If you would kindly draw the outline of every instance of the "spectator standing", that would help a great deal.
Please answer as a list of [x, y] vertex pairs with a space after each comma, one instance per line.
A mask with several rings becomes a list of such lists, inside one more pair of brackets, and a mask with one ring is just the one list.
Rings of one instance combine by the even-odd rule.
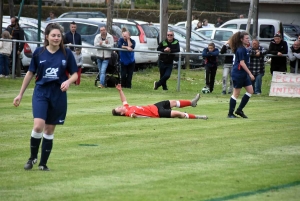
[[[97, 63], [99, 71], [99, 83], [98, 88], [104, 88], [106, 83], [105, 82], [106, 72], [111, 56], [111, 50], [101, 49], [97, 49]], [[99, 47], [107, 48], [111, 48], [115, 45], [114, 44], [113, 36], [107, 32], [105, 27], [100, 27], [100, 34], [96, 35], [96, 36], [94, 40], [94, 46]]]
[[49, 17], [46, 18], [46, 21], [49, 21], [56, 18], [55, 15], [56, 14], [52, 11], [49, 12]]
[[130, 38], [130, 33], [124, 27], [122, 30], [122, 34], [123, 38], [120, 38], [118, 42], [118, 48], [126, 49], [128, 51], [120, 51], [119, 53], [120, 57], [121, 69], [121, 84], [123, 88], [131, 88], [132, 86], [132, 78], [135, 66], [134, 49], [136, 44], [134, 40]]
[[81, 48], [76, 47], [75, 50], [75, 52], [73, 52], [74, 57], [78, 68], [77, 75], [78, 75], [78, 79], [76, 80], [75, 85], [80, 85], [81, 73], [82, 69], [83, 61], [81, 50]]
[[298, 72], [299, 74], [300, 60], [300, 40], [296, 40], [293, 45], [289, 48], [288, 49], [288, 55], [290, 62], [290, 73], [295, 73], [296, 59], [298, 59]]
[[274, 39], [271, 40], [269, 47], [269, 53], [273, 55], [277, 55], [276, 57], [272, 57], [271, 60], [271, 67], [270, 69], [272, 75], [273, 73], [273, 71], [286, 72], [287, 72], [287, 65], [286, 56], [281, 55], [283, 54], [287, 54], [288, 52], [288, 47], [286, 41], [283, 41], [280, 33], [278, 33], [274, 35]]
[[180, 52], [180, 47], [179, 42], [178, 40], [174, 38], [174, 32], [169, 30], [167, 32], [167, 38], [159, 43], [157, 50], [158, 51], [162, 52], [164, 53], [159, 55], [159, 62], [160, 80], [158, 81], [154, 81], [154, 90], [157, 90], [161, 85], [163, 89], [164, 90], [168, 90], [167, 84], [167, 80], [170, 78], [172, 71], [173, 67], [173, 63], [175, 56], [174, 54], [169, 54], [172, 53]]
[[[11, 25], [8, 26], [6, 30], [9, 32], [12, 37], [12, 39], [20, 40], [24, 40], [24, 30], [20, 27], [18, 18], [16, 17], [12, 17], [11, 20]], [[17, 77], [21, 77], [21, 70], [20, 55], [23, 50], [24, 46], [24, 43], [18, 42], [16, 44], [15, 62], [15, 67], [16, 75]], [[11, 54], [11, 55], [13, 59], [13, 50]]]
[[263, 92], [261, 91], [262, 81], [262, 77], [264, 76], [265, 70], [265, 65], [264, 58], [267, 52], [262, 46], [261, 47], [258, 40], [254, 39], [253, 41], [252, 39], [252, 47], [251, 45], [248, 49], [250, 56], [249, 70], [255, 78], [255, 80], [252, 80], [252, 85], [254, 93], [255, 94], [259, 95]]
[[[75, 22], [74, 21], [70, 23], [70, 30], [69, 32], [65, 34], [65, 39], [64, 43], [66, 44], [77, 45], [82, 45], [82, 41], [81, 36], [80, 34], [76, 32], [77, 28], [77, 26]], [[71, 46], [70, 45], [70, 49], [73, 51], [75, 51], [75, 47]]]
[[239, 16], [240, 19], [243, 19], [244, 17], [243, 13], [242, 15], [241, 13]]
[[223, 21], [221, 17], [218, 17], [217, 20], [217, 24], [216, 22], [215, 27], [220, 27], [223, 23]]
[[[228, 90], [228, 94], [231, 94], [233, 90], [233, 84], [231, 76], [231, 73], [233, 65], [233, 56], [225, 56], [223, 68], [222, 83], [222, 94], [224, 95], [226, 94], [227, 86], [227, 80], [229, 76], [230, 78], [230, 85]], [[220, 53], [223, 54], [232, 54], [231, 48], [229, 46], [229, 41], [227, 41], [222, 47]]]
[[[0, 77], [3, 77], [8, 78], [9, 74], [9, 57], [12, 51], [12, 42], [6, 41], [0, 41]], [[11, 39], [11, 37], [8, 31], [3, 31], [1, 39]]]
[[[30, 170], [37, 161], [40, 143], [42, 142], [41, 156], [38, 170], [47, 171], [51, 170], [46, 166], [52, 149], [55, 129], [56, 125], [60, 125], [64, 124], [67, 110], [67, 96], [66, 92], [69, 88], [70, 84], [75, 82], [77, 79], [77, 66], [74, 57], [69, 49], [65, 49], [63, 43], [63, 33], [61, 30], [60, 25], [53, 23], [46, 26], [45, 33], [44, 46], [40, 47], [35, 50], [28, 70], [25, 76], [19, 93], [13, 101], [14, 106], [18, 107], [22, 99], [24, 93], [30, 82], [36, 73], [35, 82], [35, 86], [32, 98], [32, 107], [34, 122], [30, 140], [30, 156], [27, 162], [24, 166], [24, 170]], [[66, 73], [66, 70], [71, 74], [69, 79]]]
[[229, 102], [229, 107], [228, 118], [238, 118], [233, 114], [236, 106], [236, 101], [240, 94], [241, 88], [243, 87], [247, 90], [243, 97], [239, 106], [235, 112], [235, 114], [240, 116], [244, 118], [249, 118], [243, 113], [243, 108], [245, 107], [253, 93], [253, 89], [251, 80], [255, 79], [251, 72], [248, 68], [249, 64], [249, 54], [246, 48], [248, 47], [249, 43], [249, 34], [246, 32], [236, 32], [230, 39], [229, 46], [231, 47], [232, 51], [235, 55], [234, 65], [233, 66], [232, 73], [233, 87], [234, 87], [232, 95]]
[[173, 118], [198, 119], [202, 119], [206, 120], [209, 118], [205, 115], [196, 115], [174, 110], [171, 108], [176, 107], [181, 108], [190, 106], [195, 107], [197, 106], [197, 103], [200, 98], [200, 94], [197, 94], [194, 99], [190, 100], [172, 100], [162, 101], [151, 105], [143, 106], [129, 106], [129, 105], [120, 84], [119, 83], [116, 87], [116, 88], [119, 92], [120, 98], [123, 105], [112, 110], [112, 114], [115, 116], [125, 116], [133, 118], [143, 117], [143, 118], [147, 117], [152, 118]]
[[196, 30], [200, 28], [202, 28], [202, 24], [201, 21], [198, 21], [196, 27], [193, 29]]
[[218, 63], [217, 58], [219, 54], [219, 50], [216, 48], [214, 43], [209, 43], [207, 48], [204, 48], [204, 49], [202, 53], [203, 58], [205, 58], [205, 69], [206, 75], [205, 73], [206, 83], [206, 88], [209, 88], [211, 94], [212, 91], [213, 93], [215, 79], [217, 68]]

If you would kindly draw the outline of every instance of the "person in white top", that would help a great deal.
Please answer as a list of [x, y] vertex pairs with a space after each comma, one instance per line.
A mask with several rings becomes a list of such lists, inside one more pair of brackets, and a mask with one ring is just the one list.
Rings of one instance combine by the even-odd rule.
[[209, 23], [208, 25], [208, 20], [206, 19], [203, 20], [202, 28], [211, 28], [212, 27]]
[[[99, 72], [99, 78], [100, 82], [98, 88], [105, 88], [105, 82], [106, 70], [109, 63], [109, 59], [111, 58], [111, 50], [99, 49], [97, 49], [97, 61]], [[110, 48], [114, 46], [114, 40], [112, 35], [108, 33], [107, 32], [105, 27], [100, 27], [100, 34], [96, 35], [95, 39], [94, 40], [94, 46], [99, 47]]]
[[[9, 57], [12, 51], [12, 42], [6, 41], [0, 41], [0, 77], [4, 77], [8, 78], [9, 72]], [[11, 36], [8, 31], [3, 31], [1, 39], [11, 39]]]

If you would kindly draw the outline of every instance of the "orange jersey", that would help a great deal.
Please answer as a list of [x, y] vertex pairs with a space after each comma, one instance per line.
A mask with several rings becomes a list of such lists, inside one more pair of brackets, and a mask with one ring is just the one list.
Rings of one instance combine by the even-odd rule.
[[126, 111], [125, 116], [131, 117], [132, 113], [133, 114], [137, 115], [137, 117], [146, 117], [159, 118], [158, 109], [155, 105], [139, 106], [129, 106], [127, 103], [123, 106], [127, 109], [127, 113]]

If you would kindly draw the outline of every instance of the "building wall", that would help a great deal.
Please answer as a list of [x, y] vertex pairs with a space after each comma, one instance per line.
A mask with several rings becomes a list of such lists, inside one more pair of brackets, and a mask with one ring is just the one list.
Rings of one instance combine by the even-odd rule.
[[[295, 4], [274, 4], [260, 3], [259, 6], [259, 18], [263, 18], [276, 19], [282, 21], [283, 24], [289, 24], [291, 23], [300, 25], [300, 0], [299, 3]], [[237, 17], [240, 14], [245, 14], [243, 15], [248, 16], [249, 9], [250, 3], [242, 3], [232, 2], [232, 0], [230, 5], [232, 14], [233, 13], [237, 13]]]

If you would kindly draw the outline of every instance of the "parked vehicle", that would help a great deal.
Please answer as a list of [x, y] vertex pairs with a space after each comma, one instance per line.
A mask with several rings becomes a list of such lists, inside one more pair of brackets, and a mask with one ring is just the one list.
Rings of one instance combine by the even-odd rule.
[[[213, 40], [221, 41], [223, 44], [227, 41], [228, 41], [231, 36], [237, 32], [241, 31], [245, 31], [246, 30], [238, 29], [220, 28], [201, 28], [196, 30], [196, 32], [198, 32]], [[250, 34], [250, 40], [252, 40], [252, 36]]]
[[300, 27], [299, 25], [291, 24], [283, 24], [283, 26], [284, 32], [288, 34], [293, 37], [296, 37], [300, 35]]
[[[268, 50], [271, 39], [273, 39], [274, 35], [279, 32], [282, 36], [283, 34], [283, 26], [281, 22], [282, 21], [272, 19], [258, 19], [258, 34], [257, 38], [260, 42], [261, 46]], [[226, 22], [219, 27], [222, 28], [241, 29], [246, 30], [247, 22], [248, 19], [234, 19]], [[253, 20], [252, 18], [249, 32], [253, 34]]]
[[284, 32], [284, 41], [286, 41], [288, 45], [288, 47], [292, 46], [294, 43], [295, 40], [296, 42], [297, 38], [292, 36], [289, 34]]
[[[121, 28], [125, 27], [130, 33], [132, 39], [135, 40], [136, 44], [135, 50], [154, 51], [156, 51], [156, 49], [158, 45], [156, 37], [153, 34], [149, 27], [149, 23], [142, 21], [131, 20], [123, 19], [113, 19], [113, 24], [118, 26]], [[135, 64], [140, 65], [156, 63], [158, 59], [158, 55], [153, 53], [137, 52], [135, 52]], [[95, 20], [99, 22], [103, 22], [106, 23], [107, 19], [105, 18], [91, 18], [91, 20]]]
[[[100, 33], [100, 27], [106, 26], [106, 22], [101, 22], [93, 20], [84, 19], [66, 18], [57, 18], [47, 22], [50, 23], [57, 23], [61, 25], [64, 29], [64, 32], [68, 32], [70, 29], [70, 23], [74, 21], [76, 23], [77, 27], [77, 31], [81, 36], [83, 41], [92, 45], [94, 45], [94, 39], [96, 35]], [[118, 40], [122, 35], [121, 30], [118, 26], [114, 25], [112, 27], [112, 33], [111, 33], [114, 38], [115, 45], [116, 45]]]
[[81, 18], [85, 19], [92, 18], [106, 18], [106, 15], [103, 13], [99, 11], [83, 12], [74, 11], [72, 12], [67, 12], [62, 14], [57, 18]]

